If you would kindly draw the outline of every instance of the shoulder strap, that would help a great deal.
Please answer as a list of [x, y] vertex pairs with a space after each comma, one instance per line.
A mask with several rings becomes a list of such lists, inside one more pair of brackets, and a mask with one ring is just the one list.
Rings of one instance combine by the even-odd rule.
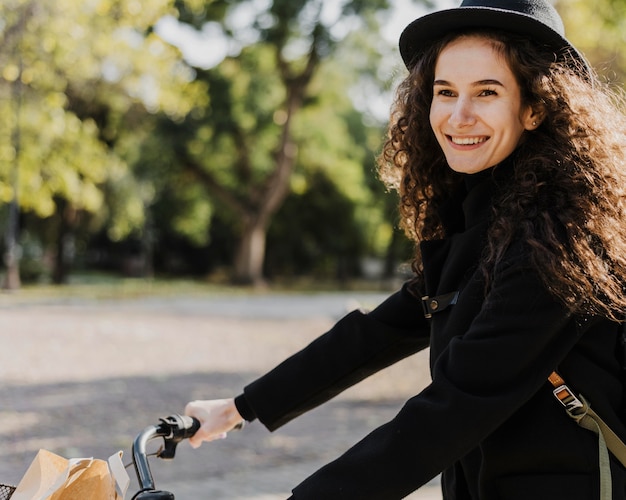
[[607, 448], [626, 468], [626, 445], [598, 415], [592, 409], [581, 394], [579, 399], [574, 392], [569, 388], [562, 377], [556, 372], [552, 372], [548, 379], [554, 388], [553, 393], [555, 397], [564, 407], [568, 415], [582, 427], [593, 432], [598, 436], [599, 454], [601, 500], [612, 500], [612, 490], [610, 463]]

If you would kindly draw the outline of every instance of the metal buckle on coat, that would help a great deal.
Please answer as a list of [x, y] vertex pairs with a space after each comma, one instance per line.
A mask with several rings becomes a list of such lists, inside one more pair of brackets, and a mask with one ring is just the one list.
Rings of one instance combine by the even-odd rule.
[[425, 318], [430, 319], [434, 313], [441, 312], [450, 306], [457, 303], [459, 291], [452, 292], [432, 297], [427, 296], [423, 296], [421, 300]]
[[571, 389], [567, 385], [563, 384], [553, 390], [553, 394], [561, 404], [565, 407], [567, 411], [570, 415], [575, 416], [581, 413], [582, 408], [584, 413], [584, 404], [579, 400]]
[[576, 395], [572, 389], [567, 385], [562, 377], [555, 371], [553, 371], [548, 378], [554, 389], [553, 394], [556, 398], [565, 408], [570, 415], [571, 416], [576, 419], [578, 415], [585, 412], [585, 406], [581, 400]]

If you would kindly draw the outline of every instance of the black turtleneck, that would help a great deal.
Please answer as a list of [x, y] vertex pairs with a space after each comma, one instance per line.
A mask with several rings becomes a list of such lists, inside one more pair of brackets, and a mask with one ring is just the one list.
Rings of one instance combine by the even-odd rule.
[[448, 200], [442, 204], [438, 211], [447, 236], [462, 231], [489, 218], [491, 210], [494, 193], [505, 181], [513, 176], [514, 156], [512, 155], [499, 164], [473, 174], [462, 174], [462, 182]]

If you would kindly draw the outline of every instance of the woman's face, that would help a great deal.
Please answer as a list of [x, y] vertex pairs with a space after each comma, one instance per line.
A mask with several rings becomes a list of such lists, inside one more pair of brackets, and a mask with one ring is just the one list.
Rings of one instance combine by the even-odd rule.
[[466, 36], [454, 40], [444, 48], [437, 59], [433, 89], [433, 97], [430, 113], [430, 124], [450, 167], [457, 172], [470, 174], [482, 171], [499, 163], [511, 154], [519, 143], [524, 131], [536, 128], [540, 120], [530, 107], [522, 105], [520, 88], [505, 59], [494, 48], [491, 41], [478, 36]]

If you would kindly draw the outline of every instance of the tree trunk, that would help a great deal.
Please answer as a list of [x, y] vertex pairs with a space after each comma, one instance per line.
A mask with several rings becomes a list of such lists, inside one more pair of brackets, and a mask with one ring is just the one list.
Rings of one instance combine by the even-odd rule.
[[18, 226], [19, 208], [15, 200], [10, 203], [9, 208], [8, 222], [5, 237], [5, 244], [6, 248], [4, 258], [6, 269], [6, 273], [2, 287], [6, 290], [18, 290], [21, 286], [20, 271], [19, 267], [20, 261], [19, 256], [18, 233], [19, 231]]
[[60, 220], [57, 237], [55, 258], [53, 263], [52, 278], [53, 284], [63, 284], [67, 282], [70, 268], [70, 261], [72, 258], [73, 249], [71, 245], [73, 244], [74, 232], [77, 222], [77, 212], [65, 199], [56, 198], [57, 210]]
[[262, 286], [266, 284], [263, 274], [263, 267], [265, 258], [266, 238], [267, 229], [272, 216], [276, 213], [289, 193], [289, 183], [296, 159], [297, 147], [291, 140], [291, 123], [292, 117], [301, 104], [301, 94], [302, 90], [298, 87], [297, 91], [290, 89], [287, 105], [287, 120], [283, 127], [279, 146], [276, 156], [276, 168], [268, 179], [264, 189], [256, 204], [256, 212], [245, 214], [243, 229], [236, 254], [234, 265], [234, 281], [241, 284], [251, 284], [255, 286]]
[[263, 268], [265, 257], [267, 226], [266, 222], [260, 217], [255, 216], [246, 218], [235, 256], [234, 265], [234, 281], [239, 284], [252, 285], [256, 287], [260, 287], [265, 286]]

